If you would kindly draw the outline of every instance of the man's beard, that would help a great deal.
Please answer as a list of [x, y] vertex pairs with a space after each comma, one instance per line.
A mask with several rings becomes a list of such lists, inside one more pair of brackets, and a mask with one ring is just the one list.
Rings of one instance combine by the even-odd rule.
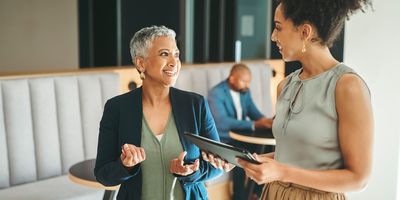
[[246, 93], [248, 90], [248, 88], [245, 88], [237, 90], [241, 93]]

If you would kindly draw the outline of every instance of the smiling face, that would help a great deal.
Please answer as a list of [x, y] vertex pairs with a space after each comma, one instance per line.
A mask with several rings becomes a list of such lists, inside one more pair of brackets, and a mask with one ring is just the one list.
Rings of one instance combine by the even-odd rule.
[[151, 82], [165, 86], [169, 87], [174, 85], [178, 76], [181, 67], [181, 63], [179, 57], [179, 50], [174, 39], [170, 37], [161, 36], [154, 39], [147, 51], [147, 56], [143, 57], [136, 57], [136, 61], [138, 70], [145, 73], [146, 78], [143, 83], [147, 82]]
[[275, 20], [275, 27], [273, 32], [271, 36], [271, 40], [276, 43], [278, 47], [284, 61], [295, 61], [300, 59], [302, 55], [301, 51], [303, 43], [300, 31], [296, 28], [291, 20], [285, 18], [282, 9], [282, 4], [279, 4], [275, 11], [274, 22]]

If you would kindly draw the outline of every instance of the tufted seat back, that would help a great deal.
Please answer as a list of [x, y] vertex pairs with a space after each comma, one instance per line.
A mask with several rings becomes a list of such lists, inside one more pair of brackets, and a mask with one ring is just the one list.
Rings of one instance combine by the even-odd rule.
[[85, 159], [95, 158], [97, 149], [97, 142], [99, 122], [102, 114], [103, 106], [106, 100], [118, 94], [119, 84], [119, 76], [115, 72], [90, 74], [9, 79], [0, 81], [0, 189], [66, 174], [70, 166]]

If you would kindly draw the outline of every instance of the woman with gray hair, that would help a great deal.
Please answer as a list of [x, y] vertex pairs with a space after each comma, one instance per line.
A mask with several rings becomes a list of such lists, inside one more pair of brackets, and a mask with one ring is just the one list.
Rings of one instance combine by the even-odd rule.
[[118, 194], [117, 199], [207, 199], [207, 193], [203, 182], [219, 175], [223, 172], [216, 168], [211, 163], [201, 159], [199, 148], [187, 141], [183, 135], [184, 131], [195, 133], [219, 142], [218, 134], [206, 100], [201, 95], [176, 89], [172, 87], [177, 79], [181, 66], [179, 58], [179, 50], [176, 44], [174, 31], [163, 26], [151, 26], [137, 31], [130, 42], [131, 56], [143, 82], [143, 86], [124, 94], [117, 96], [107, 101], [101, 121], [95, 170], [95, 175], [98, 181], [104, 185], [108, 186], [121, 184]]

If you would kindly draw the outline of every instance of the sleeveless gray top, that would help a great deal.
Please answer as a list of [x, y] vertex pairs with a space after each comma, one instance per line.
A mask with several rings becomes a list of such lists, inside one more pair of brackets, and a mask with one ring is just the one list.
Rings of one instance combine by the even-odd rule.
[[285, 84], [278, 98], [276, 106], [276, 115], [273, 124], [273, 134], [276, 140], [275, 159], [280, 162], [293, 166], [309, 169], [336, 169], [343, 168], [343, 160], [339, 146], [337, 125], [338, 120], [335, 103], [335, 91], [337, 80], [345, 73], [355, 73], [352, 69], [341, 63], [330, 69], [309, 79], [301, 80], [299, 76], [301, 69], [298, 70], [289, 75]]

